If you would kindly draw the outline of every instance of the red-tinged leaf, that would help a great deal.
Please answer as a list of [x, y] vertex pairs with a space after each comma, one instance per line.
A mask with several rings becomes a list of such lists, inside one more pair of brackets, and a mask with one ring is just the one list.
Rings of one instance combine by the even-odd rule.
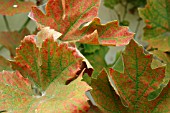
[[16, 32], [18, 31], [10, 32], [0, 32], [0, 43], [6, 47], [10, 52], [11, 56], [14, 57], [16, 52], [16, 49], [19, 45], [21, 41], [25, 36], [29, 34], [29, 31], [26, 29], [25, 29], [20, 33]]
[[139, 13], [142, 18], [145, 22], [146, 23], [146, 27], [144, 29], [144, 35], [143, 39], [149, 42], [150, 46], [158, 49], [164, 51], [170, 51], [170, 31], [169, 33], [170, 27], [170, 6], [170, 1], [168, 0], [147, 0], [147, 6], [146, 4], [145, 8], [139, 9]]
[[50, 113], [69, 113], [69, 112], [73, 113], [77, 113], [86, 112], [89, 108], [89, 106], [87, 102], [87, 98], [85, 95], [85, 91], [89, 90], [89, 86], [84, 82], [81, 81], [81, 77], [72, 82], [68, 85], [60, 84], [58, 80], [56, 80], [51, 84], [50, 85], [46, 92], [41, 96], [36, 96], [32, 91], [30, 82], [26, 79], [22, 77], [18, 71], [12, 73], [8, 72], [4, 72], [0, 73], [0, 89], [1, 93], [0, 98], [0, 111], [3, 111], [17, 113], [43, 113], [41, 112]]
[[27, 77], [33, 81], [37, 87], [42, 88], [42, 90], [45, 90], [55, 79], [59, 79], [59, 83], [64, 84], [73, 79], [77, 77], [77, 73], [80, 69], [83, 58], [79, 55], [76, 49], [72, 47], [68, 47], [67, 43], [58, 44], [57, 41], [56, 43], [52, 37], [48, 37], [44, 40], [42, 44], [42, 48], [37, 47], [36, 43], [35, 36], [31, 35], [26, 37], [25, 38], [22, 42], [20, 47], [18, 48], [17, 49], [16, 54], [15, 61], [11, 62], [13, 67], [13, 69], [19, 70], [24, 77]]
[[4, 71], [0, 73], [0, 111], [14, 112], [15, 109], [17, 112], [18, 113], [23, 113], [27, 111], [25, 110], [30, 108], [29, 107], [28, 105], [33, 101], [33, 98], [31, 96], [33, 93], [31, 89], [31, 87], [30, 83], [27, 79], [23, 78], [21, 74], [18, 71], [14, 72], [11, 73], [11, 72]]
[[91, 21], [93, 18], [97, 16], [97, 13], [99, 5], [99, 0], [91, 0], [87, 2], [88, 1], [82, 0], [49, 0], [46, 7], [46, 15], [41, 12], [37, 7], [33, 7], [32, 10], [31, 14], [30, 12], [30, 17], [37, 22], [43, 25], [48, 26], [53, 29], [63, 34], [61, 38], [61, 40], [69, 40], [70, 37], [69, 36], [75, 33], [75, 31], [79, 28], [81, 24]]
[[8, 70], [12, 70], [11, 67], [10, 62], [6, 59], [4, 57], [0, 56], [0, 71], [6, 70], [10, 71]]
[[109, 80], [107, 76], [107, 72], [106, 74], [105, 70], [102, 70], [100, 74], [99, 74], [97, 79], [92, 79], [92, 82], [91, 86], [93, 89], [91, 90], [91, 94], [96, 104], [96, 105], [99, 109], [94, 108], [96, 109], [90, 108], [92, 109], [89, 112], [95, 113], [96, 110], [102, 110], [100, 111], [103, 113], [125, 113], [127, 112], [127, 108], [123, 106], [119, 97], [115, 92], [113, 88], [111, 86], [109, 82]]
[[0, 0], [0, 14], [3, 15], [12, 16], [19, 13], [25, 13], [30, 11], [32, 6], [34, 5], [34, 3], [28, 0], [27, 1], [13, 0]]
[[151, 101], [147, 104], [145, 105], [147, 106], [151, 109], [147, 111], [149, 112], [156, 113], [169, 113], [170, 109], [170, 81], [169, 84], [168, 83], [167, 87], [165, 87], [159, 96], [159, 97], [152, 101]]
[[[132, 109], [129, 107], [125, 107], [123, 106], [120, 98], [119, 97], [110, 85], [109, 83], [110, 79], [107, 78], [107, 76], [106, 72], [102, 71], [98, 77], [97, 80], [93, 79], [92, 80], [92, 86], [93, 90], [91, 90], [91, 93], [94, 100], [97, 106], [91, 105], [91, 107], [88, 113], [134, 113], [132, 112], [139, 113], [169, 113], [170, 109], [170, 83], [165, 87], [159, 96], [155, 100], [151, 101], [145, 100], [145, 104], [137, 109]], [[142, 107], [144, 106], [144, 108]]]
[[134, 111], [144, 112], [144, 110], [148, 110], [147, 106], [144, 105], [146, 105], [148, 101], [147, 98], [149, 94], [159, 88], [160, 84], [162, 83], [165, 76], [165, 66], [164, 66], [154, 69], [151, 68], [151, 64], [153, 56], [152, 54], [146, 54], [145, 56], [142, 46], [140, 46], [133, 40], [132, 39], [128, 46], [127, 44], [125, 51], [124, 49], [124, 52], [122, 52], [123, 68], [123, 73], [113, 69], [110, 69], [110, 76], [114, 83], [118, 92], [118, 93], [124, 102], [124, 104], [127, 104], [130, 110], [136, 110]]
[[89, 90], [90, 90], [90, 88], [86, 83], [81, 81], [81, 77], [79, 77], [79, 78], [75, 80], [68, 85], [66, 85], [60, 84], [60, 79], [56, 80], [50, 85], [46, 92], [46, 97], [48, 97], [46, 102], [42, 103], [40, 103], [37, 107], [37, 112], [40, 113], [44, 112], [45, 113], [86, 113], [90, 107], [87, 101], [88, 99], [85, 94], [86, 91]]
[[94, 19], [89, 25], [84, 27], [80, 30], [75, 33], [73, 37], [72, 35], [71, 38], [78, 37], [79, 37], [80, 41], [78, 42], [89, 44], [99, 45], [97, 44], [108, 46], [118, 46], [127, 45], [132, 38], [133, 38], [134, 34], [134, 33], [127, 31], [129, 30], [128, 27], [124, 26], [119, 26], [119, 25], [118, 21], [113, 21], [106, 24], [101, 24], [100, 19], [98, 18], [94, 18]]

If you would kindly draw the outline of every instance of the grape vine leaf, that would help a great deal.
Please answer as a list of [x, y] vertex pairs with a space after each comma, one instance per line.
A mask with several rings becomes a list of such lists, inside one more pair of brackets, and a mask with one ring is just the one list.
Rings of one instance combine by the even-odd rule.
[[[105, 24], [101, 24], [100, 19], [98, 18], [94, 18], [92, 22], [89, 23], [89, 25], [85, 26], [80, 30], [76, 32], [75, 37], [77, 34], [77, 38], [78, 36], [82, 36], [81, 37], [79, 41], [81, 43], [91, 44], [98, 45], [98, 44], [106, 46], [120, 46], [128, 44], [131, 39], [133, 38], [134, 34], [134, 33], [128, 31], [128, 27], [124, 26], [119, 26], [119, 25], [118, 21], [112, 21]], [[74, 37], [73, 35], [72, 37]]]
[[11, 60], [12, 68], [15, 70], [19, 70], [20, 73], [25, 77], [31, 79], [32, 82], [39, 88], [43, 90], [47, 89], [47, 88], [55, 79], [59, 79], [59, 83], [64, 84], [66, 84], [66, 79], [69, 81], [77, 77], [77, 72], [80, 71], [81, 66], [83, 58], [79, 55], [76, 49], [68, 46], [68, 43], [64, 43], [58, 44], [58, 42], [54, 41], [54, 37], [48, 37], [42, 42], [42, 46], [41, 48], [37, 47], [36, 40], [36, 36], [32, 35], [25, 37], [21, 44], [16, 50], [16, 56], [12, 62]]
[[159, 67], [155, 69], [153, 69], [151, 68], [151, 64], [153, 56], [152, 54], [146, 54], [145, 56], [142, 46], [139, 46], [134, 40], [130, 40], [132, 41], [127, 45], [125, 49], [122, 53], [123, 67], [124, 71], [122, 72], [120, 72], [111, 68], [110, 71], [110, 77], [113, 81], [120, 96], [123, 100], [125, 104], [126, 105], [130, 108], [128, 109], [132, 109], [136, 111], [145, 112], [141, 110], [146, 110], [147, 112], [147, 106], [145, 106], [148, 102], [147, 98], [149, 94], [159, 88], [161, 83], [162, 83], [165, 76], [165, 66]]
[[2, 44], [4, 46], [10, 51], [11, 57], [14, 57], [16, 52], [16, 49], [19, 45], [21, 41], [25, 36], [30, 34], [30, 32], [26, 29], [24, 29], [20, 32], [22, 33], [20, 33], [16, 31], [12, 32], [0, 32], [0, 44]]
[[104, 0], [104, 5], [109, 8], [112, 9], [114, 9], [115, 5], [116, 5], [121, 2], [119, 1], [121, 0]]
[[[91, 94], [94, 100], [96, 105], [91, 107], [88, 113], [130, 113], [134, 112], [139, 113], [147, 112], [158, 113], [168, 113], [170, 109], [169, 104], [170, 106], [170, 81], [169, 84], [163, 90], [159, 96], [155, 100], [151, 101], [145, 100], [145, 101], [144, 107], [145, 106], [144, 110], [142, 106], [139, 106], [139, 109], [132, 109], [129, 107], [127, 107], [123, 106], [123, 105], [120, 98], [114, 90], [110, 84], [110, 80], [107, 75], [106, 71], [102, 70], [97, 79], [92, 79], [92, 85], [91, 85], [93, 89], [91, 90]], [[124, 81], [126, 81], [125, 79]]]
[[37, 7], [33, 7], [31, 12], [30, 14], [30, 18], [43, 25], [48, 26], [56, 31], [57, 31], [63, 34], [61, 37], [61, 40], [68, 40], [68, 39], [70, 35], [75, 33], [75, 31], [79, 29], [80, 25], [86, 22], [88, 22], [92, 20], [93, 18], [97, 16], [97, 13], [99, 5], [99, 0], [91, 0], [87, 2], [86, 0], [49, 0], [46, 6], [46, 14], [43, 14]]
[[25, 13], [30, 11], [32, 6], [35, 5], [34, 3], [28, 0], [27, 1], [15, 0], [0, 0], [0, 14], [3, 15], [12, 16], [19, 13]]
[[109, 48], [107, 47], [102, 46], [101, 45], [100, 50], [98, 50], [91, 54], [83, 54], [85, 57], [93, 67], [94, 70], [91, 76], [85, 75], [83, 76], [83, 80], [86, 81], [90, 86], [91, 84], [91, 78], [97, 78], [97, 77], [102, 69], [104, 68], [108, 69], [110, 66], [106, 64], [105, 59], [105, 54], [108, 52]]
[[[91, 88], [92, 86], [91, 94], [95, 102], [97, 107], [103, 112], [101, 113], [125, 113], [127, 112], [127, 108], [123, 106], [119, 97], [115, 92], [111, 85], [110, 84], [107, 74], [105, 70], [102, 70], [98, 76], [97, 79], [92, 78]], [[93, 111], [93, 109], [90, 110]]]
[[162, 62], [166, 64], [166, 67], [165, 76], [164, 81], [166, 85], [170, 79], [170, 54], [162, 52], [163, 51], [156, 50], [158, 51], [153, 51], [153, 54], [157, 56], [155, 57], [158, 57], [159, 60], [164, 61]]
[[[170, 6], [170, 1], [168, 0], [156, 0], [158, 1], [152, 0], [148, 0], [147, 3], [147, 5], [143, 8], [139, 9], [139, 13], [141, 18], [145, 21], [146, 25], [146, 27], [144, 29], [144, 34], [143, 39], [149, 42], [150, 46], [154, 48], [158, 48], [158, 50], [166, 51], [170, 51], [170, 20], [170, 9], [169, 4]], [[160, 10], [157, 10], [158, 9]]]
[[69, 112], [86, 112], [89, 108], [87, 101], [88, 100], [84, 92], [90, 89], [88, 85], [84, 82], [81, 81], [81, 76], [80, 76], [75, 80], [68, 85], [61, 84], [60, 85], [59, 80], [55, 80], [54, 82], [50, 84], [49, 88], [46, 91], [42, 96], [35, 95], [33, 91], [31, 86], [31, 82], [27, 79], [24, 78], [18, 71], [14, 72], [9, 72], [5, 71], [0, 73], [0, 89], [1, 93], [0, 98], [0, 111], [23, 113], [43, 113], [41, 112], [51, 113], [58, 112], [56, 113]]
[[11, 67], [10, 62], [6, 59], [4, 57], [0, 56], [0, 71], [7, 70], [9, 71], [12, 70]]

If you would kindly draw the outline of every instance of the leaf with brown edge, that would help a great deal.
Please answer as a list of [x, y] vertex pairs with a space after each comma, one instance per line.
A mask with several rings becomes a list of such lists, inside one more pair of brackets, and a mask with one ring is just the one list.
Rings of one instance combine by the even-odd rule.
[[13, 0], [0, 0], [0, 14], [3, 15], [12, 16], [19, 13], [25, 13], [30, 11], [32, 6], [35, 5], [34, 3], [28, 0], [27, 1]]
[[[91, 94], [96, 104], [96, 106], [100, 109], [97, 111], [101, 110], [102, 112], [103, 113], [125, 113], [127, 112], [127, 108], [123, 106], [119, 97], [115, 92], [111, 85], [110, 84], [107, 74], [105, 70], [102, 70], [98, 76], [98, 78], [96, 79], [92, 79], [92, 81], [91, 88], [92, 86]], [[93, 106], [89, 112], [95, 113], [96, 110], [93, 110]]]
[[26, 37], [25, 37], [20, 46], [16, 51], [16, 56], [12, 62], [11, 60], [12, 67], [13, 69], [18, 70], [19, 70], [21, 74], [25, 77], [30, 79], [37, 87], [43, 90], [46, 90], [49, 85], [56, 79], [58, 79], [59, 83], [62, 84], [66, 84], [67, 81], [73, 79], [77, 77], [77, 73], [80, 69], [83, 58], [79, 55], [76, 49], [72, 47], [68, 47], [68, 43], [64, 43], [58, 44], [58, 42], [54, 41], [53, 37], [49, 37], [43, 41], [42, 46], [41, 48], [37, 47], [36, 42], [35, 36], [31, 35]]
[[44, 112], [49, 113], [61, 113], [70, 112], [75, 113], [86, 112], [89, 108], [89, 106], [87, 102], [88, 99], [85, 95], [85, 91], [89, 90], [90, 88], [86, 83], [81, 81], [81, 76], [72, 82], [68, 85], [60, 84], [57, 79], [51, 84], [44, 94], [40, 96], [34, 95], [32, 88], [31, 90], [31, 85], [28, 79], [25, 79], [18, 71], [14, 72], [9, 72], [5, 71], [0, 73], [0, 89], [1, 93], [0, 98], [0, 111], [12, 112], [17, 113], [40, 113]]
[[151, 64], [153, 57], [153, 55], [151, 54], [144, 54], [144, 51], [141, 45], [140, 47], [134, 40], [130, 40], [132, 41], [127, 45], [125, 50], [122, 52], [123, 68], [123, 73], [118, 71], [111, 68], [110, 71], [110, 77], [114, 82], [114, 83], [119, 94], [123, 101], [125, 101], [128, 106], [130, 110], [141, 112], [147, 111], [149, 108], [146, 106], [145, 106], [148, 102], [147, 98], [149, 94], [159, 88], [161, 83], [162, 83], [165, 76], [165, 66], [164, 66], [154, 69], [151, 68]]
[[12, 70], [11, 67], [10, 62], [6, 59], [4, 57], [0, 56], [0, 71], [7, 70], [9, 71]]
[[168, 0], [147, 0], [147, 5], [143, 8], [139, 9], [139, 13], [141, 18], [145, 21], [146, 25], [146, 27], [144, 29], [144, 35], [143, 39], [149, 42], [150, 46], [154, 48], [158, 48], [158, 50], [166, 51], [170, 51], [170, 31], [169, 33], [170, 27], [170, 9], [169, 4], [170, 6], [170, 1]]
[[12, 32], [0, 32], [0, 44], [4, 45], [10, 52], [12, 58], [13, 56], [14, 58], [16, 51], [16, 49], [19, 45], [21, 41], [25, 36], [30, 34], [28, 30], [26, 29], [22, 29], [24, 30], [20, 33], [16, 31]]
[[87, 26], [83, 27], [82, 29], [76, 32], [72, 38], [75, 36], [75, 37], [79, 37], [80, 40], [78, 41], [81, 43], [98, 45], [111, 46], [118, 46], [127, 45], [132, 38], [133, 38], [134, 34], [135, 33], [129, 32], [129, 31], [128, 27], [124, 26], [119, 26], [119, 25], [118, 21], [112, 21], [108, 23], [102, 25], [99, 18], [94, 18], [92, 22]]
[[86, 22], [88, 22], [92, 20], [93, 18], [97, 16], [98, 9], [99, 5], [99, 0], [91, 0], [87, 2], [86, 0], [48, 0], [48, 2], [46, 6], [46, 14], [43, 14], [37, 7], [33, 7], [32, 10], [31, 14], [30, 12], [30, 17], [37, 22], [43, 25], [48, 26], [56, 31], [57, 31], [63, 34], [61, 37], [61, 40], [65, 40], [63, 41], [69, 40], [70, 37], [69, 36], [76, 33], [74, 32], [79, 29], [80, 25]]

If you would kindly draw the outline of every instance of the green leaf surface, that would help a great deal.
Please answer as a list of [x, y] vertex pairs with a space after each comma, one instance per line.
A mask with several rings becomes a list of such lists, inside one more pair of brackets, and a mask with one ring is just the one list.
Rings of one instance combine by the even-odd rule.
[[166, 85], [170, 79], [170, 54], [169, 53], [165, 53], [161, 51], [157, 50], [159, 51], [153, 51], [154, 55], [156, 55], [156, 58], [157, 56], [159, 60], [163, 61], [164, 64], [166, 64], [165, 76], [164, 81]]
[[59, 83], [64, 84], [66, 84], [66, 82], [71, 80], [77, 77], [77, 72], [80, 71], [81, 64], [83, 59], [78, 53], [76, 49], [72, 47], [69, 47], [67, 43], [64, 43], [58, 44], [58, 42], [54, 41], [53, 37], [48, 37], [43, 41], [42, 46], [41, 48], [37, 47], [35, 38], [34, 34], [29, 36], [25, 37], [21, 44], [19, 48], [17, 48], [15, 60], [11, 62], [12, 64], [12, 68], [16, 70], [19, 70], [21, 74], [25, 77], [30, 79], [37, 87], [43, 90], [46, 90], [49, 85], [55, 80], [58, 79]]
[[109, 8], [112, 9], [114, 9], [115, 5], [116, 5], [121, 2], [119, 1], [121, 0], [104, 0], [104, 5]]
[[3, 15], [12, 16], [19, 13], [25, 13], [30, 11], [32, 6], [35, 5], [34, 3], [29, 0], [25, 1], [13, 0], [0, 0], [0, 14]]
[[84, 53], [85, 53], [89, 54], [87, 53], [91, 54], [89, 53], [93, 53], [101, 48], [100, 47], [99, 45], [95, 45], [83, 44], [84, 49]]
[[84, 92], [88, 90], [89, 90], [89, 86], [84, 82], [81, 81], [81, 77], [77, 78], [76, 80], [72, 82], [68, 85], [60, 84], [58, 80], [56, 80], [53, 82], [42, 96], [38, 96], [34, 95], [32, 88], [31, 90], [31, 85], [28, 79], [23, 78], [21, 74], [18, 72], [19, 71], [10, 73], [5, 71], [0, 73], [0, 89], [1, 93], [0, 98], [0, 111], [4, 111], [16, 113], [68, 113], [72, 112], [73, 113], [77, 112], [78, 113], [82, 112], [86, 112], [89, 108], [87, 101], [88, 100]]
[[25, 36], [30, 34], [28, 30], [26, 29], [22, 29], [24, 30], [20, 33], [16, 32], [18, 31], [10, 32], [0, 32], [0, 44], [4, 45], [10, 52], [11, 56], [14, 57], [16, 53], [16, 49], [19, 45], [21, 41]]
[[102, 69], [104, 68], [108, 68], [109, 67], [106, 63], [104, 57], [105, 59], [105, 54], [108, 52], [109, 48], [107, 47], [101, 46], [100, 49], [95, 52], [91, 54], [83, 54], [93, 67], [94, 69], [93, 74], [92, 72], [92, 77], [97, 78], [97, 76]]
[[170, 51], [170, 17], [170, 1], [168, 0], [147, 0], [147, 5], [143, 8], [139, 9], [139, 13], [141, 18], [145, 21], [146, 25], [146, 27], [144, 29], [144, 35], [143, 39], [149, 42], [150, 46], [154, 48], [158, 48], [158, 50], [166, 51]]
[[154, 69], [151, 68], [151, 64], [153, 57], [153, 55], [151, 54], [146, 54], [145, 56], [142, 46], [139, 46], [134, 40], [130, 40], [132, 41], [127, 45], [125, 50], [122, 53], [122, 54], [124, 73], [116, 71], [117, 70], [111, 69], [110, 70], [110, 76], [114, 83], [118, 91], [118, 93], [122, 99], [128, 106], [130, 110], [133, 110], [141, 112], [147, 111], [151, 108], [149, 108], [146, 106], [148, 102], [147, 98], [149, 94], [159, 88], [161, 83], [162, 83], [165, 76], [165, 66], [164, 66]]
[[92, 22], [88, 25], [83, 27], [81, 30], [77, 31], [75, 35], [79, 36], [81, 37], [79, 42], [82, 43], [97, 45], [100, 44], [100, 45], [109, 46], [118, 46], [127, 45], [132, 38], [133, 38], [134, 34], [135, 33], [129, 32], [129, 31], [128, 27], [124, 26], [119, 26], [119, 25], [118, 21], [112, 21], [105, 24], [101, 24], [100, 19], [98, 18], [94, 18]]
[[70, 40], [71, 36], [70, 38], [69, 36], [75, 33], [75, 31], [79, 29], [80, 25], [86, 22], [88, 22], [92, 19], [97, 16], [98, 9], [99, 5], [99, 0], [91, 0], [87, 2], [88, 1], [82, 0], [48, 0], [48, 2], [46, 8], [46, 14], [43, 14], [37, 7], [33, 7], [31, 12], [30, 17], [37, 22], [43, 25], [48, 26], [53, 29], [63, 34], [61, 38], [61, 40]]

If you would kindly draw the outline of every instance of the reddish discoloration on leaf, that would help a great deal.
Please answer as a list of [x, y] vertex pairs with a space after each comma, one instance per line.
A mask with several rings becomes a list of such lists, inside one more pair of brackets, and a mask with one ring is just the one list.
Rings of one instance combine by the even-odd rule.
[[[165, 67], [161, 67], [154, 69], [152, 69], [150, 65], [151, 65], [152, 59], [153, 58], [152, 54], [145, 55], [142, 47], [140, 47], [133, 39], [128, 46], [127, 44], [127, 46], [125, 50], [122, 54], [124, 63], [124, 73], [119, 73], [121, 72], [115, 71], [113, 72], [111, 68], [110, 75], [110, 76], [114, 82], [117, 88], [120, 95], [125, 101], [128, 104], [129, 108], [135, 110], [140, 111], [140, 109], [142, 113], [142, 109], [145, 110], [145, 105], [147, 101], [147, 97], [150, 93], [156, 89], [158, 89], [160, 84], [163, 82], [163, 78], [165, 77], [165, 71], [164, 73]], [[132, 82], [128, 82], [128, 80], [134, 81]], [[132, 91], [133, 95], [131, 93]], [[134, 93], [135, 90], [135, 95]]]
[[83, 59], [78, 53], [75, 48], [71, 47], [69, 47], [67, 43], [58, 44], [58, 43], [54, 41], [53, 37], [48, 37], [42, 42], [42, 46], [41, 48], [37, 47], [36, 43], [35, 36], [31, 35], [26, 37], [25, 38], [22, 42], [20, 47], [19, 48], [18, 47], [15, 59], [16, 60], [11, 62], [13, 67], [13, 69], [18, 70], [21, 72], [24, 77], [32, 78], [31, 79], [32, 81], [36, 83], [36, 85], [44, 90], [56, 79], [60, 79], [59, 80], [60, 83], [65, 84], [67, 81], [77, 77], [76, 73], [80, 70], [81, 64]]
[[[80, 36], [80, 41], [78, 42], [89, 44], [99, 45], [98, 44], [107, 46], [111, 45], [112, 46], [120, 46], [128, 44], [131, 39], [133, 38], [134, 34], [134, 33], [128, 31], [128, 27], [123, 26], [119, 26], [118, 21], [113, 21], [106, 24], [101, 24], [100, 19], [98, 18], [94, 18], [94, 19], [89, 25], [84, 27], [79, 31], [76, 32], [75, 36]], [[74, 37], [73, 35], [72, 37]]]
[[166, 51], [170, 51], [170, 17], [170, 7], [169, 9], [170, 1], [168, 0], [147, 0], [147, 6], [146, 4], [145, 8], [140, 8], [139, 10], [139, 14], [142, 19], [146, 22], [146, 27], [144, 29], [144, 35], [143, 39], [147, 41], [151, 47], [156, 48], [158, 48], [158, 50]]
[[99, 109], [94, 110], [92, 109], [96, 107], [92, 107], [89, 112], [89, 113], [93, 113], [93, 112], [95, 113], [95, 111], [98, 113], [98, 112], [96, 111], [100, 111], [99, 113], [112, 113], [125, 112], [123, 113], [127, 112], [127, 108], [123, 106], [119, 97], [115, 92], [113, 88], [110, 85], [109, 80], [107, 76], [107, 72], [106, 74], [105, 70], [102, 70], [100, 74], [99, 74], [97, 79], [92, 79], [92, 83], [91, 85], [93, 89], [91, 90], [91, 94], [96, 104], [96, 105]]
[[87, 102], [88, 98], [85, 95], [85, 91], [89, 90], [90, 88], [86, 83], [81, 81], [81, 76], [72, 82], [68, 85], [60, 84], [58, 80], [56, 80], [52, 83], [51, 83], [44, 96], [40, 96], [38, 97], [34, 95], [32, 90], [31, 87], [30, 81], [22, 76], [18, 71], [14, 72], [9, 72], [5, 71], [0, 73], [0, 112], [1, 110], [5, 110], [8, 112], [21, 113], [25, 113], [27, 112], [32, 113], [36, 112], [37, 113], [41, 113], [43, 112], [50, 113], [58, 112], [56, 113], [68, 112], [75, 113], [74, 111], [78, 112], [79, 113], [87, 111], [89, 108], [89, 106]]
[[[25, 111], [22, 111], [22, 108], [26, 107], [23, 105], [28, 104], [33, 100], [29, 97], [31, 97], [32, 91], [30, 89], [31, 86], [29, 81], [28, 80], [28, 79], [23, 78], [18, 71], [14, 72], [10, 72], [4, 71], [0, 73], [0, 89], [1, 93], [0, 98], [0, 110], [5, 110], [13, 112], [14, 109], [14, 105], [16, 108], [20, 108], [19, 112], [17, 113], [21, 113]], [[22, 107], [21, 105], [22, 103]]]
[[0, 43], [6, 47], [8, 49], [9, 49], [10, 52], [12, 57], [14, 57], [16, 52], [16, 49], [19, 45], [21, 41], [24, 37], [24, 36], [29, 35], [29, 31], [26, 29], [25, 29], [20, 33], [16, 32], [18, 31], [10, 32], [1, 32], [0, 35]]
[[18, 0], [0, 0], [0, 14], [10, 16], [12, 16], [19, 13], [25, 13], [30, 11], [32, 6], [34, 5], [34, 3], [30, 1], [26, 1], [22, 2]]
[[69, 36], [75, 33], [75, 32], [80, 26], [82, 24], [89, 21], [98, 15], [97, 14], [97, 13], [99, 5], [99, 0], [92, 0], [87, 2], [84, 0], [64, 0], [64, 3], [63, 0], [49, 0], [46, 7], [46, 15], [43, 14], [37, 7], [33, 7], [30, 15], [32, 19], [39, 23], [43, 25], [48, 26], [53, 29], [63, 34], [61, 38], [63, 40], [69, 40], [70, 37]]

